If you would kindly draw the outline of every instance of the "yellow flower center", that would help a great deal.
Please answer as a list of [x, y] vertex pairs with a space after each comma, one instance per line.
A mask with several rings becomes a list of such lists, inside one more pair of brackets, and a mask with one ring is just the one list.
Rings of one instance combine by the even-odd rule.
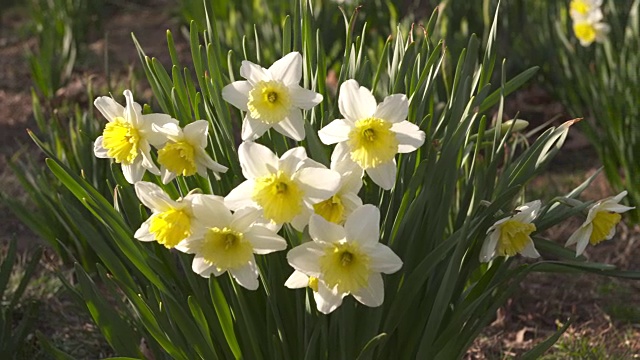
[[318, 278], [314, 277], [309, 277], [308, 283], [308, 287], [312, 289], [314, 292], [318, 292]]
[[191, 217], [183, 210], [173, 208], [153, 216], [150, 222], [149, 228], [149, 232], [153, 234], [158, 243], [159, 243], [170, 249], [174, 247], [182, 240], [191, 235]]
[[592, 245], [596, 245], [606, 239], [613, 228], [619, 223], [621, 219], [621, 215], [618, 213], [605, 211], [597, 212], [592, 222], [593, 229], [590, 238], [590, 242]]
[[592, 24], [588, 22], [578, 22], [573, 25], [574, 32], [577, 38], [582, 41], [591, 43], [595, 40], [597, 35], [596, 30]]
[[165, 167], [171, 172], [179, 175], [190, 176], [196, 173], [197, 169], [195, 162], [195, 150], [192, 144], [185, 141], [175, 142], [167, 143], [163, 148], [158, 151], [158, 162]]
[[248, 109], [251, 117], [268, 124], [274, 124], [279, 122], [287, 116], [290, 110], [291, 105], [291, 101], [288, 88], [282, 83], [278, 81], [270, 80], [272, 81], [259, 81], [249, 93]]
[[263, 208], [265, 218], [272, 220], [277, 223], [282, 223], [289, 222], [302, 211], [302, 199], [303, 193], [293, 181], [285, 174], [281, 170], [276, 173], [256, 179], [252, 199]]
[[502, 224], [499, 230], [500, 234], [499, 240], [497, 246], [498, 255], [503, 256], [512, 256], [522, 251], [527, 245], [531, 239], [529, 235], [536, 230], [536, 226], [531, 223], [524, 223], [514, 220], [508, 220]]
[[326, 249], [324, 253], [319, 260], [320, 268], [325, 282], [329, 288], [333, 288], [337, 285], [339, 293], [352, 293], [362, 288], [367, 287], [370, 273], [369, 265], [370, 259], [368, 255], [361, 250], [358, 243], [338, 243]]
[[344, 217], [345, 208], [339, 196], [335, 195], [330, 198], [319, 203], [313, 205], [315, 213], [321, 216], [326, 220], [333, 223], [340, 224], [345, 220]]
[[392, 124], [381, 119], [375, 118], [369, 118], [360, 120], [355, 123], [355, 128], [350, 131], [349, 136], [348, 144], [351, 150], [351, 159], [364, 169], [374, 168], [393, 159], [398, 149], [398, 143], [395, 133], [391, 131]]
[[250, 261], [253, 251], [253, 247], [250, 242], [245, 239], [242, 233], [237, 232], [225, 227], [221, 229], [214, 226], [214, 228], [209, 228], [205, 234], [200, 253], [208, 264], [215, 266], [218, 270], [222, 271], [243, 266]]
[[570, 9], [575, 12], [576, 12], [581, 15], [586, 15], [588, 14], [590, 10], [590, 6], [585, 1], [581, 0], [572, 0], [570, 4]]
[[111, 122], [107, 123], [103, 132], [103, 146], [107, 151], [107, 155], [112, 158], [118, 163], [131, 164], [138, 155], [138, 150], [140, 138], [139, 134], [136, 128], [133, 127], [131, 123], [125, 121], [125, 119], [121, 117], [117, 117]]

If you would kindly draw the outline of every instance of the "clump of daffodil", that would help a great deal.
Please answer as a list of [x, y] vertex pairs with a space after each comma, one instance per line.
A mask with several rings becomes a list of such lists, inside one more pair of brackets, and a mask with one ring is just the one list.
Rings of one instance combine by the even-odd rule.
[[491, 260], [496, 256], [512, 256], [518, 253], [526, 257], [535, 258], [540, 256], [535, 248], [530, 234], [536, 230], [536, 226], [532, 223], [540, 211], [541, 201], [537, 200], [525, 204], [516, 208], [516, 214], [502, 219], [498, 221], [488, 229], [480, 254], [480, 262], [487, 262]]
[[219, 178], [218, 173], [223, 173], [227, 171], [226, 167], [212, 160], [205, 150], [207, 144], [208, 124], [207, 120], [198, 120], [181, 128], [177, 124], [169, 123], [162, 127], [154, 127], [155, 130], [165, 135], [167, 141], [163, 147], [158, 150], [158, 162], [161, 166], [161, 174], [163, 183], [167, 184], [178, 175], [187, 176], [193, 175], [197, 173], [203, 177], [207, 177], [207, 169], [211, 169], [216, 177]]
[[346, 162], [331, 161], [330, 169], [335, 171], [341, 175], [338, 189], [334, 195], [327, 199], [319, 203], [313, 205], [313, 209], [315, 213], [321, 216], [326, 220], [333, 223], [343, 224], [347, 217], [357, 208], [363, 205], [362, 200], [359, 198], [358, 193], [362, 187], [362, 179], [363, 173], [362, 169], [357, 166], [351, 166]]
[[616, 226], [621, 220], [621, 213], [634, 209], [634, 207], [627, 207], [618, 203], [627, 195], [627, 191], [624, 191], [614, 197], [608, 198], [600, 201], [591, 206], [586, 219], [579, 229], [572, 234], [568, 240], [565, 246], [576, 244], [576, 256], [582, 255], [588, 244], [596, 245], [605, 240], [611, 239], [615, 234], [616, 230]]
[[244, 142], [239, 146], [238, 153], [243, 175], [247, 180], [232, 190], [225, 198], [225, 202], [230, 209], [235, 210], [249, 206], [254, 206], [262, 209], [264, 213], [264, 218], [276, 224], [291, 223], [296, 229], [301, 231], [308, 222], [310, 214], [313, 210], [313, 205], [330, 198], [335, 194], [340, 183], [340, 176], [337, 172], [327, 169], [322, 165], [308, 158], [304, 147], [296, 147], [286, 152], [279, 158], [268, 148], [260, 144], [249, 142]]
[[192, 234], [195, 221], [192, 209], [192, 203], [195, 198], [206, 195], [191, 193], [184, 197], [177, 200], [173, 200], [157, 185], [153, 183], [140, 181], [134, 184], [136, 193], [140, 201], [147, 207], [152, 210], [152, 214], [140, 227], [133, 236], [138, 240], [147, 242], [152, 241], [156, 241], [168, 248], [180, 247], [182, 241]]
[[606, 23], [602, 22], [603, 14], [601, 8], [602, 0], [573, 0], [570, 4], [570, 13], [573, 23], [572, 27], [575, 35], [581, 45], [586, 47], [590, 45], [594, 42], [604, 42], [609, 31], [609, 27]]
[[123, 175], [128, 182], [133, 184], [141, 180], [146, 170], [156, 175], [161, 173], [152, 160], [150, 153], [152, 145], [156, 147], [161, 146], [166, 140], [164, 135], [153, 130], [154, 125], [160, 127], [170, 123], [178, 124], [176, 120], [165, 114], [142, 114], [140, 105], [134, 101], [131, 91], [125, 89], [124, 94], [126, 101], [126, 107], [122, 106], [110, 97], [103, 96], [95, 99], [94, 105], [108, 121], [101, 136], [96, 139], [94, 146], [94, 153], [97, 158], [111, 158], [122, 166]]
[[258, 222], [262, 212], [258, 209], [250, 207], [240, 209], [232, 214], [230, 210], [225, 206], [223, 199], [209, 196], [201, 196], [193, 200], [193, 212], [200, 226], [196, 227], [192, 235], [184, 241], [184, 246], [180, 249], [185, 252], [195, 254], [192, 266], [193, 271], [204, 277], [218, 276], [228, 271], [238, 284], [250, 290], [258, 289], [259, 284], [258, 280], [259, 274], [254, 254], [262, 255], [286, 249], [287, 245], [285, 239], [277, 235], [273, 229]]
[[407, 97], [402, 94], [395, 94], [386, 97], [379, 105], [370, 90], [360, 86], [356, 80], [351, 79], [346, 81], [341, 85], [338, 103], [340, 111], [345, 119], [336, 119], [319, 131], [319, 137], [324, 144], [337, 144], [332, 155], [332, 161], [356, 163], [377, 184], [384, 189], [388, 190], [394, 187], [396, 179], [396, 167], [395, 154], [400, 153], [406, 153], [414, 151], [425, 142], [425, 133], [414, 124], [406, 120], [408, 113], [409, 103]]
[[[356, 300], [369, 307], [378, 307], [384, 302], [384, 286], [381, 273], [389, 274], [394, 273], [402, 267], [402, 261], [391, 249], [379, 242], [379, 226], [380, 214], [377, 207], [367, 204], [358, 208], [346, 219], [344, 227], [327, 221], [317, 214], [313, 214], [309, 222], [309, 233], [313, 241], [308, 242], [291, 249], [287, 255], [288, 262], [296, 270], [309, 277], [307, 284], [313, 289], [317, 307], [319, 311], [326, 314], [331, 312], [341, 305], [343, 297], [353, 295]], [[304, 284], [300, 275], [294, 273], [295, 277], [288, 280], [288, 287], [299, 287]]]
[[268, 129], [273, 128], [280, 133], [297, 141], [302, 141], [305, 137], [304, 120], [302, 110], [309, 110], [321, 102], [323, 98], [320, 94], [303, 88], [299, 85], [302, 75], [302, 56], [297, 52], [292, 52], [275, 62], [267, 69], [247, 61], [243, 61], [240, 70], [240, 75], [247, 80], [234, 82], [223, 88], [222, 95], [225, 100], [246, 113], [242, 126], [241, 136], [243, 141], [252, 140], [263, 135]]

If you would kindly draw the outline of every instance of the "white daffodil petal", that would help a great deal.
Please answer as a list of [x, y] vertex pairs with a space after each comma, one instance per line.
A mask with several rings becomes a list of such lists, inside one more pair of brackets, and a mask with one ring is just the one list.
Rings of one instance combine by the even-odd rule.
[[192, 263], [192, 270], [196, 273], [201, 274], [209, 268], [211, 267], [211, 265], [205, 261], [205, 260], [202, 256], [196, 255]]
[[155, 212], [162, 212], [167, 210], [176, 206], [175, 202], [157, 185], [153, 183], [144, 181], [136, 182], [134, 186], [137, 197], [142, 203], [144, 205]]
[[589, 239], [588, 237], [584, 237], [579, 239], [576, 245], [576, 256], [579, 256], [584, 253], [585, 250], [589, 243]]
[[278, 168], [278, 162], [279, 160], [276, 156], [270, 149], [263, 145], [252, 142], [243, 142], [238, 149], [238, 153], [243, 175], [247, 179], [253, 179], [265, 176], [271, 175], [272, 171]]
[[332, 312], [338, 308], [342, 303], [344, 296], [330, 289], [320, 280], [318, 283], [318, 291], [313, 293], [317, 309], [324, 314], [328, 314]]
[[246, 180], [231, 191], [224, 199], [225, 205], [230, 209], [234, 211], [238, 209], [255, 205], [254, 201], [252, 199], [252, 195], [255, 184], [253, 180]]
[[344, 82], [340, 87], [340, 91], [338, 103], [341, 114], [345, 116], [346, 119], [353, 122], [370, 117], [376, 112], [377, 104], [375, 98], [369, 89], [360, 86], [356, 80], [351, 79]]
[[247, 114], [244, 119], [242, 126], [241, 133], [241, 137], [243, 141], [251, 141], [263, 135], [271, 126], [259, 120], [253, 118]]
[[340, 183], [340, 176], [337, 172], [327, 169], [308, 167], [299, 170], [295, 179], [297, 184], [304, 193], [306, 198], [312, 203], [317, 203], [329, 198], [336, 193], [337, 190]]
[[396, 176], [396, 164], [395, 159], [393, 161], [389, 161], [385, 163], [381, 164], [374, 168], [365, 169], [367, 174], [373, 181], [375, 183], [383, 189], [386, 190], [391, 190], [395, 186]]
[[287, 117], [277, 123], [273, 125], [273, 129], [285, 136], [297, 141], [302, 141], [305, 137], [305, 128], [304, 126], [305, 122], [302, 116], [302, 110], [292, 107]]
[[492, 260], [495, 255], [497, 243], [499, 239], [499, 231], [493, 231], [486, 237], [483, 243], [480, 253], [479, 258], [480, 262], [488, 262]]
[[235, 107], [243, 111], [248, 111], [248, 95], [253, 87], [248, 81], [236, 81], [222, 88], [222, 96], [224, 100], [228, 102]]
[[94, 105], [99, 111], [109, 122], [113, 121], [117, 117], [123, 117], [124, 113], [124, 107], [118, 103], [110, 97], [105, 96], [101, 96], [94, 100]]
[[245, 207], [237, 210], [233, 215], [229, 225], [232, 230], [243, 233], [253, 224], [259, 219], [263, 212], [259, 209], [254, 207]]
[[142, 119], [143, 119], [145, 131], [144, 132], [144, 137], [148, 143], [157, 148], [162, 146], [167, 142], [167, 138], [165, 134], [153, 130], [151, 125], [155, 125], [159, 127], [164, 127], [168, 124], [173, 124], [177, 126], [178, 122], [169, 115], [165, 114], [154, 113], [152, 114], [141, 115]]
[[529, 242], [523, 249], [520, 253], [523, 256], [531, 258], [537, 258], [541, 256], [535, 248], [533, 241], [529, 241]]
[[384, 286], [382, 278], [379, 273], [372, 273], [369, 277], [368, 282], [368, 286], [359, 290], [352, 294], [359, 302], [367, 306], [372, 307], [378, 307], [383, 303], [384, 299]]
[[102, 143], [103, 141], [103, 136], [100, 136], [95, 140], [94, 145], [94, 155], [99, 158], [109, 158], [108, 154], [108, 150], [104, 148]]
[[262, 255], [271, 253], [275, 251], [285, 250], [287, 247], [287, 243], [285, 239], [266, 227], [258, 225], [254, 225], [244, 234], [252, 244], [254, 253]]
[[246, 265], [238, 268], [229, 269], [229, 271], [238, 284], [244, 287], [249, 290], [256, 290], [259, 286], [258, 276], [258, 272], [256, 266], [251, 262]]
[[292, 219], [289, 223], [294, 229], [300, 232], [304, 231], [304, 229], [307, 225], [312, 212], [311, 212], [306, 206], [302, 208], [301, 212]]
[[323, 217], [316, 214], [312, 214], [310, 218], [309, 223], [309, 233], [311, 237], [314, 241], [323, 242], [328, 242], [332, 243], [340, 240], [345, 239], [346, 235], [345, 229], [341, 226], [327, 221]]
[[225, 204], [218, 196], [210, 195], [201, 195], [201, 196], [194, 198], [192, 202], [192, 210], [195, 217], [199, 221], [205, 224], [209, 227], [225, 228], [231, 223], [233, 217], [230, 211]]
[[373, 117], [378, 118], [391, 123], [398, 123], [406, 120], [408, 115], [409, 103], [405, 94], [394, 94], [388, 96], [378, 105]]
[[631, 207], [615, 203], [607, 203], [609, 204], [605, 204], [601, 207], [601, 211], [605, 211], [619, 213], [623, 213], [633, 209], [636, 207]]
[[294, 271], [286, 281], [285, 284], [286, 287], [292, 289], [302, 288], [306, 288], [308, 285], [309, 281], [309, 277], [300, 271], [294, 270]]
[[289, 92], [292, 105], [300, 109], [307, 110], [311, 109], [322, 102], [323, 98], [321, 94], [315, 92], [301, 87], [299, 85], [289, 86], [290, 92]]
[[243, 60], [240, 69], [240, 75], [244, 78], [248, 80], [253, 85], [261, 81], [268, 81], [272, 79], [268, 71], [260, 66], [250, 62], [251, 61]]
[[155, 241], [155, 237], [153, 234], [149, 232], [149, 225], [151, 218], [148, 219], [148, 220], [141, 224], [140, 228], [134, 233], [134, 238], [140, 241], [146, 242], [150, 242]]
[[127, 122], [131, 123], [134, 127], [139, 128], [138, 115], [141, 112], [138, 110], [139, 106], [138, 103], [138, 108], [135, 106], [136, 104], [133, 98], [132, 92], [129, 90], [125, 90], [123, 93], [125, 97], [126, 103], [123, 114]]
[[167, 184], [171, 182], [176, 176], [176, 174], [163, 167], [162, 171], [161, 172], [161, 179], [163, 184]]
[[286, 85], [299, 84], [302, 76], [302, 57], [300, 53], [296, 52], [291, 52], [273, 63], [268, 70], [272, 78], [273, 79], [282, 81]]
[[587, 243], [592, 231], [592, 225], [590, 224], [586, 226], [582, 226], [575, 231], [569, 238], [566, 243], [565, 246], [566, 247], [570, 246], [579, 242], [586, 238]]
[[329, 145], [349, 140], [349, 133], [354, 126], [343, 119], [336, 119], [318, 131], [318, 135], [323, 144]]
[[209, 124], [207, 120], [198, 120], [185, 126], [183, 131], [185, 139], [201, 148], [206, 148], [207, 144], [207, 140], [208, 130]]
[[401, 259], [388, 247], [382, 244], [377, 243], [373, 249], [368, 254], [371, 261], [371, 265], [370, 270], [387, 274], [391, 274], [396, 272], [402, 267], [403, 263]]
[[310, 276], [319, 277], [321, 276], [321, 270], [319, 264], [319, 259], [324, 253], [324, 249], [321, 245], [314, 242], [306, 242], [290, 250], [287, 254], [287, 259], [290, 265], [295, 269], [305, 273]]
[[282, 171], [286, 174], [292, 174], [297, 171], [300, 166], [302, 162], [308, 159], [307, 155], [306, 150], [303, 146], [299, 146], [288, 150], [284, 153], [278, 161], [277, 169]]
[[336, 144], [332, 153], [331, 158], [331, 162], [347, 162], [348, 164], [343, 166], [357, 166], [359, 167], [356, 163], [351, 160], [350, 155], [350, 150], [346, 142], [340, 142]]
[[380, 211], [376, 206], [370, 204], [366, 204], [357, 209], [347, 218], [344, 226], [347, 238], [363, 245], [374, 245], [379, 241]]
[[398, 153], [406, 153], [413, 152], [424, 144], [426, 134], [420, 130], [418, 126], [408, 121], [403, 121], [398, 123], [393, 124], [391, 130], [396, 133], [396, 138], [398, 142]]

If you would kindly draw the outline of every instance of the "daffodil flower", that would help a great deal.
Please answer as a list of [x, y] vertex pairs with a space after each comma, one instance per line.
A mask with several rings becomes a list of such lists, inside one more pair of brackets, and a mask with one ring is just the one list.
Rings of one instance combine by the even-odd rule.
[[589, 18], [598, 17], [602, 18], [602, 13], [600, 8], [602, 4], [602, 0], [572, 0], [569, 7], [570, 11], [570, 15], [574, 21], [581, 20]]
[[347, 217], [357, 208], [363, 205], [362, 200], [357, 196], [362, 186], [362, 179], [363, 173], [362, 169], [357, 166], [351, 166], [346, 162], [334, 162], [330, 164], [330, 169], [335, 171], [341, 175], [338, 189], [334, 195], [323, 201], [313, 205], [313, 209], [315, 213], [321, 216], [327, 221], [338, 224], [343, 224]]
[[534, 246], [533, 241], [529, 235], [536, 230], [536, 226], [532, 223], [539, 211], [541, 206], [541, 201], [537, 200], [525, 204], [517, 208], [515, 215], [501, 219], [489, 228], [481, 250], [480, 257], [480, 262], [487, 262], [491, 260], [496, 256], [512, 256], [518, 253], [526, 257], [535, 258], [540, 256]]
[[400, 153], [408, 153], [414, 151], [425, 142], [425, 133], [414, 124], [406, 120], [409, 106], [407, 97], [402, 94], [395, 94], [386, 97], [379, 105], [370, 90], [364, 87], [360, 87], [356, 80], [347, 80], [341, 85], [338, 103], [341, 112], [345, 119], [336, 119], [319, 131], [319, 136], [322, 142], [328, 145], [337, 143], [332, 155], [331, 161], [341, 161], [353, 162], [363, 169], [374, 182], [384, 189], [388, 190], [394, 187], [396, 179], [396, 167], [395, 154]]
[[303, 88], [299, 85], [302, 75], [302, 56], [297, 52], [292, 52], [275, 62], [267, 69], [247, 61], [243, 61], [240, 70], [240, 75], [247, 81], [236, 81], [224, 87], [221, 94], [225, 100], [246, 113], [242, 127], [241, 136], [243, 141], [252, 140], [261, 136], [272, 127], [280, 133], [297, 141], [305, 139], [304, 119], [301, 110], [309, 110], [321, 102], [323, 98], [320, 94]]
[[196, 228], [191, 236], [184, 243], [183, 252], [195, 254], [191, 269], [203, 277], [218, 276], [228, 271], [238, 284], [250, 290], [258, 289], [259, 284], [258, 280], [259, 274], [254, 254], [262, 255], [286, 249], [287, 245], [286, 240], [275, 233], [272, 229], [256, 222], [262, 214], [259, 209], [250, 207], [241, 209], [232, 214], [230, 210], [226, 207], [223, 200], [210, 197], [201, 196], [193, 200], [193, 210], [196, 218], [201, 226]]
[[627, 195], [627, 191], [624, 191], [614, 197], [601, 200], [590, 207], [587, 217], [585, 221], [578, 230], [573, 233], [568, 240], [565, 246], [576, 244], [576, 256], [580, 256], [584, 251], [588, 244], [596, 245], [605, 240], [611, 239], [615, 234], [616, 230], [616, 226], [621, 220], [621, 213], [634, 209], [634, 207], [627, 207], [618, 203]]
[[138, 240], [147, 242], [156, 241], [161, 244], [170, 249], [176, 247], [180, 248], [181, 242], [192, 234], [195, 223], [192, 207], [192, 202], [194, 198], [205, 195], [197, 194], [189, 194], [183, 198], [177, 200], [173, 200], [157, 185], [153, 183], [143, 181], [139, 181], [134, 184], [136, 193], [140, 201], [147, 207], [152, 210], [152, 214], [141, 226], [135, 233], [134, 236]]
[[285, 152], [279, 159], [268, 147], [252, 142], [244, 142], [239, 146], [238, 153], [243, 175], [247, 180], [232, 190], [225, 198], [225, 202], [230, 209], [235, 210], [249, 206], [253, 206], [263, 209], [265, 219], [277, 224], [290, 223], [300, 232], [308, 222], [310, 214], [313, 210], [313, 205], [332, 197], [336, 192], [340, 183], [340, 175], [336, 172], [325, 168], [320, 164], [308, 158], [304, 147], [297, 147]]
[[[381, 273], [390, 274], [399, 270], [403, 264], [400, 258], [389, 248], [379, 242], [379, 228], [380, 212], [375, 206], [367, 204], [357, 209], [347, 218], [344, 227], [327, 221], [317, 214], [312, 215], [309, 224], [309, 233], [313, 241], [308, 242], [291, 249], [287, 255], [288, 262], [296, 270], [311, 278], [316, 278], [318, 282], [316, 304], [319, 311], [326, 314], [331, 312], [341, 305], [344, 296], [353, 295], [356, 300], [369, 307], [378, 307], [384, 302], [384, 286]], [[321, 290], [320, 283], [331, 291], [327, 297]], [[290, 287], [299, 282], [294, 279], [289, 282]]]
[[182, 129], [176, 124], [172, 123], [166, 124], [162, 127], [154, 126], [154, 130], [163, 134], [168, 140], [163, 147], [158, 150], [158, 161], [161, 166], [161, 174], [163, 183], [167, 184], [178, 175], [189, 176], [196, 174], [206, 177], [208, 168], [212, 170], [217, 179], [219, 177], [218, 173], [223, 173], [227, 171], [226, 167], [212, 160], [205, 150], [207, 144], [208, 124], [207, 120], [199, 120], [187, 125]]
[[161, 174], [150, 155], [151, 145], [158, 147], [162, 145], [166, 140], [163, 134], [156, 132], [152, 129], [153, 125], [162, 126], [171, 123], [178, 124], [176, 120], [165, 114], [150, 114], [142, 115], [140, 105], [133, 101], [133, 96], [129, 90], [125, 90], [124, 94], [126, 101], [126, 107], [122, 106], [110, 97], [103, 96], [95, 99], [94, 105], [108, 121], [102, 135], [97, 138], [94, 144], [94, 153], [97, 158], [111, 158], [121, 165], [125, 179], [132, 184], [141, 180], [146, 170], [156, 175]]
[[579, 41], [581, 45], [585, 47], [590, 46], [594, 42], [604, 42], [610, 29], [608, 25], [602, 22], [595, 20], [591, 18], [586, 18], [588, 19], [583, 19], [574, 21], [573, 26], [573, 30], [576, 37]]

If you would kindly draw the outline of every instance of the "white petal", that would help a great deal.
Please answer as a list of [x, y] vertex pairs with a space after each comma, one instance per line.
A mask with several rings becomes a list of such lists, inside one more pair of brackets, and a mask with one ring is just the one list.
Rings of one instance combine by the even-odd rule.
[[535, 248], [533, 241], [529, 241], [527, 245], [525, 247], [520, 253], [522, 255], [526, 257], [533, 258], [537, 258], [541, 256]]
[[217, 173], [225, 173], [228, 169], [227, 167], [216, 162], [212, 160], [210, 156], [202, 149], [196, 149], [196, 165], [198, 165], [205, 168], [204, 170], [204, 174], [201, 174], [201, 176], [206, 177], [206, 168], [208, 168]]
[[379, 165], [376, 167], [367, 169], [366, 172], [373, 181], [375, 183], [383, 189], [386, 190], [391, 190], [395, 186], [396, 176], [396, 163], [394, 158], [393, 160]]
[[255, 184], [253, 180], [246, 180], [231, 191], [224, 199], [225, 205], [230, 209], [234, 211], [238, 209], [255, 205], [255, 203], [252, 199], [252, 194]]
[[406, 120], [408, 115], [409, 103], [407, 97], [403, 94], [394, 94], [386, 97], [383, 102], [378, 105], [373, 117], [377, 118], [393, 123], [398, 123]]
[[373, 95], [369, 89], [360, 86], [356, 80], [351, 79], [346, 81], [341, 85], [338, 103], [341, 114], [348, 120], [353, 122], [370, 117], [375, 113], [377, 107], [377, 103]]
[[261, 210], [255, 207], [246, 207], [237, 210], [233, 215], [230, 222], [229, 227], [235, 231], [243, 233], [253, 224], [260, 218], [262, 214]]
[[373, 273], [369, 275], [368, 283], [368, 287], [360, 289], [352, 294], [359, 302], [367, 306], [372, 307], [377, 307], [383, 304], [384, 298], [384, 285], [382, 277], [379, 273]]
[[396, 133], [396, 138], [398, 142], [398, 153], [408, 153], [414, 151], [423, 145], [425, 140], [425, 133], [420, 130], [418, 126], [408, 121], [404, 121], [397, 123], [393, 124], [391, 130]]
[[282, 171], [290, 176], [296, 172], [303, 164], [304, 160], [308, 160], [306, 149], [302, 146], [300, 146], [287, 150], [281, 157], [278, 162], [277, 169]]
[[347, 219], [344, 226], [348, 240], [357, 242], [363, 245], [373, 245], [378, 243], [380, 234], [379, 230], [380, 222], [380, 210], [375, 206], [370, 204], [366, 204], [355, 210]]
[[342, 176], [341, 180], [341, 184], [339, 192], [344, 194], [349, 193], [353, 193], [357, 194], [363, 186], [362, 177], [364, 173], [362, 169], [354, 163], [343, 162], [340, 164], [350, 165], [354, 167], [354, 171], [350, 171], [345, 173], [341, 172]]
[[378, 243], [368, 254], [371, 261], [370, 266], [370, 270], [375, 272], [379, 272], [387, 274], [391, 274], [396, 272], [402, 267], [403, 263], [401, 259], [388, 247], [385, 245]]
[[286, 287], [291, 289], [304, 288], [308, 286], [309, 278], [308, 276], [301, 272], [296, 270], [294, 270], [294, 271], [286, 281], [285, 284]]
[[201, 148], [206, 148], [207, 144], [208, 129], [209, 125], [208, 120], [198, 120], [192, 123], [191, 123], [184, 127], [184, 136], [190, 143], [195, 145]]
[[481, 249], [479, 258], [480, 262], [489, 262], [495, 256], [497, 243], [499, 239], [499, 230], [494, 230], [485, 238]]
[[259, 286], [258, 276], [259, 276], [257, 268], [254, 262], [249, 262], [247, 265], [237, 268], [230, 269], [228, 270], [236, 281], [239, 284], [249, 290], [256, 290]]
[[305, 226], [306, 227], [313, 212], [309, 210], [307, 206], [303, 207], [299, 214], [294, 217], [289, 223], [294, 229], [300, 232], [304, 231]]
[[292, 105], [297, 108], [305, 110], [309, 110], [321, 103], [323, 99], [322, 95], [313, 91], [303, 88], [296, 84], [296, 85], [289, 87], [289, 92], [291, 100]]
[[268, 69], [272, 79], [282, 81], [286, 85], [298, 84], [300, 82], [302, 75], [302, 56], [297, 52], [291, 52], [275, 62]]
[[306, 167], [299, 170], [295, 175], [294, 180], [304, 193], [305, 199], [312, 204], [320, 202], [327, 199], [335, 194], [340, 184], [340, 176], [337, 172], [327, 169], [310, 167]]
[[108, 150], [104, 148], [102, 143], [103, 141], [103, 136], [100, 136], [95, 140], [94, 145], [94, 155], [99, 158], [109, 158], [108, 154]]
[[569, 238], [566, 243], [565, 246], [566, 247], [570, 246], [579, 242], [584, 241], [583, 239], [587, 238], [586, 242], [590, 238], [592, 231], [593, 225], [589, 224], [585, 226], [582, 226], [575, 231]]
[[349, 134], [353, 127], [353, 125], [343, 119], [336, 119], [318, 131], [318, 135], [323, 144], [329, 145], [340, 142], [347, 141], [349, 138]]
[[224, 100], [228, 102], [235, 107], [243, 111], [248, 111], [248, 94], [253, 88], [251, 84], [247, 81], [236, 81], [222, 88], [222, 96]]
[[153, 114], [140, 115], [143, 120], [143, 126], [142, 126], [144, 138], [152, 145], [157, 148], [163, 145], [167, 140], [167, 136], [160, 132], [153, 130], [153, 125], [156, 125], [158, 127], [163, 127], [168, 124], [172, 124], [177, 125], [178, 123], [177, 119], [173, 119], [170, 115], [164, 114], [155, 113]]
[[265, 176], [269, 176], [278, 169], [278, 158], [270, 149], [263, 145], [252, 142], [243, 142], [238, 149], [238, 155], [242, 170], [243, 176], [247, 179], [254, 179]]
[[132, 164], [128, 165], [123, 164], [122, 167], [123, 174], [125, 178], [130, 184], [134, 184], [142, 179], [145, 173], [145, 169], [142, 165], [142, 160], [139, 156]]
[[140, 228], [135, 232], [134, 237], [135, 238], [139, 240], [144, 242], [148, 242], [155, 241], [155, 235], [149, 232], [149, 225], [151, 220], [153, 216], [148, 219], [148, 220], [141, 224]]
[[248, 230], [244, 234], [251, 243], [255, 254], [268, 254], [277, 251], [285, 250], [287, 247], [287, 243], [285, 239], [278, 235], [270, 229], [266, 227], [258, 225], [254, 225]]
[[170, 171], [163, 166], [161, 172], [161, 179], [163, 184], [167, 184], [173, 180], [176, 176], [176, 174]]
[[324, 250], [323, 246], [315, 242], [306, 242], [290, 250], [287, 254], [287, 259], [289, 263], [293, 268], [302, 272], [309, 276], [320, 277], [321, 273], [319, 262], [319, 258], [324, 254]]
[[196, 273], [201, 275], [208, 270], [212, 266], [205, 261], [203, 257], [196, 255], [192, 263], [192, 270]]
[[345, 239], [346, 235], [345, 229], [341, 226], [327, 221], [323, 217], [316, 214], [312, 214], [310, 218], [309, 223], [309, 233], [311, 237], [314, 241], [327, 242], [334, 243], [339, 241]]
[[289, 113], [284, 119], [273, 125], [273, 128], [278, 132], [285, 136], [297, 141], [302, 141], [305, 137], [304, 119], [303, 119], [301, 109], [292, 108]]
[[345, 214], [347, 217], [354, 211], [359, 207], [363, 205], [362, 199], [360, 199], [356, 193], [348, 192], [350, 193], [343, 193], [340, 197], [345, 209]]
[[160, 171], [156, 165], [153, 161], [150, 153], [151, 149], [150, 145], [145, 141], [140, 141], [139, 145], [140, 149], [140, 156], [139, 158], [141, 162], [141, 166], [155, 175], [160, 175]]
[[134, 186], [137, 197], [142, 203], [144, 205], [155, 212], [163, 212], [176, 206], [176, 204], [159, 186], [153, 183], [144, 181], [136, 182]]
[[225, 204], [218, 196], [210, 195], [201, 195], [193, 199], [192, 204], [193, 213], [196, 219], [197, 219], [208, 227], [214, 227], [221, 228], [228, 227], [232, 220], [232, 216], [231, 211], [227, 208]]
[[263, 122], [259, 120], [253, 118], [247, 114], [244, 119], [242, 125], [241, 133], [241, 137], [243, 141], [251, 141], [256, 139], [264, 134], [268, 130], [271, 128], [271, 125]]
[[589, 224], [587, 227], [589, 228], [589, 237], [582, 237], [578, 239], [576, 246], [576, 256], [580, 256], [585, 250], [589, 243], [591, 232], [592, 234], [592, 229], [593, 225]]
[[124, 107], [116, 102], [112, 97], [102, 96], [94, 99], [94, 105], [99, 111], [109, 122], [113, 121], [117, 117], [124, 117]]
[[601, 207], [602, 211], [614, 212], [619, 213], [623, 213], [627, 211], [635, 209], [635, 207], [630, 207], [623, 205], [615, 203], [608, 203], [606, 204], [605, 204]]
[[260, 81], [268, 81], [272, 79], [268, 71], [260, 66], [246, 60], [243, 60], [240, 69], [240, 75], [244, 78], [248, 80], [253, 86]]
[[317, 310], [324, 314], [328, 314], [332, 312], [339, 307], [342, 303], [343, 298], [345, 294], [338, 294], [337, 291], [329, 289], [322, 281], [318, 281], [318, 292], [313, 293], [316, 304]]
[[348, 163], [340, 166], [350, 167], [352, 166], [360, 168], [359, 165], [351, 160], [350, 155], [350, 151], [348, 146], [346, 142], [340, 142], [336, 144], [336, 145], [332, 153], [331, 158], [331, 163], [338, 162], [346, 162]]
[[142, 115], [139, 109], [140, 105], [135, 102], [132, 94], [130, 90], [125, 90], [123, 93], [125, 97], [126, 101], [126, 105], [123, 112], [125, 120], [130, 123], [137, 128], [139, 127], [138, 115]]

